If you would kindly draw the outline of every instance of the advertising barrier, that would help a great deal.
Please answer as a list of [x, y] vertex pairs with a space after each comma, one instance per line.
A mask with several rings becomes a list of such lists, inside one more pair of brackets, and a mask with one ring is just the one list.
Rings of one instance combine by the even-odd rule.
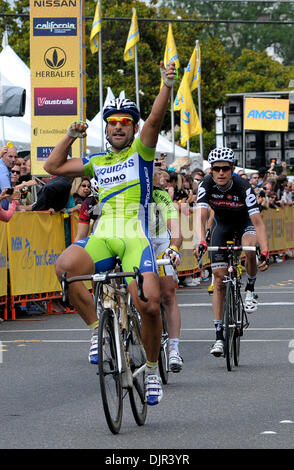
[[57, 258], [65, 248], [64, 221], [63, 214], [60, 213], [53, 215], [46, 212], [16, 212], [10, 221], [7, 225], [7, 234], [10, 276], [10, 294], [13, 296], [18, 295], [33, 294], [60, 290], [60, 284], [56, 276], [54, 266]]
[[[0, 222], [0, 305], [6, 304], [6, 296], [10, 303], [13, 321], [15, 317], [14, 305], [18, 302], [24, 305], [32, 300], [49, 300], [60, 298], [61, 292], [60, 284], [55, 273], [55, 261], [65, 248], [64, 215], [60, 213], [53, 215], [47, 212], [16, 212], [8, 223]], [[277, 211], [268, 209], [262, 213], [268, 235], [270, 252], [284, 254], [288, 251], [294, 250], [294, 206]], [[181, 226], [184, 238], [181, 252], [181, 264], [179, 268], [179, 277], [199, 272], [197, 261], [193, 255], [194, 239], [194, 232], [192, 224], [192, 217], [186, 216], [181, 218]], [[74, 214], [71, 219], [72, 235], [73, 241], [76, 231], [78, 216]], [[203, 258], [203, 266], [210, 266], [209, 257], [207, 252]], [[9, 268], [9, 289], [7, 282], [7, 272]], [[3, 318], [7, 319], [7, 310]]]
[[4, 222], [0, 221], [0, 297], [2, 296], [6, 296], [7, 294], [7, 233], [6, 222]]

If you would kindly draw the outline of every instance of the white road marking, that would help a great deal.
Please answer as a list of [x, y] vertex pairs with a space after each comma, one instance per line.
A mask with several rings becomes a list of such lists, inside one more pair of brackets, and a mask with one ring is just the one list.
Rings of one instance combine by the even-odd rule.
[[[258, 305], [259, 306], [293, 306], [294, 304], [294, 302], [267, 302], [263, 303], [259, 302]], [[179, 307], [207, 307], [213, 305], [210, 303], [195, 303], [191, 304], [178, 304]]]

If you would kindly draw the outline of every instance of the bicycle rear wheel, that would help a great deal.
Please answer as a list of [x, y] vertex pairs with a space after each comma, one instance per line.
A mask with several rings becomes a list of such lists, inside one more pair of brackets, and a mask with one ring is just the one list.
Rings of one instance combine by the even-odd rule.
[[109, 428], [113, 434], [117, 434], [121, 427], [123, 407], [122, 381], [121, 374], [118, 369], [117, 352], [114, 331], [114, 326], [113, 313], [111, 309], [105, 309], [102, 314], [99, 325], [99, 340], [98, 344], [99, 372], [100, 387], [104, 411], [107, 423]]
[[224, 319], [224, 333], [225, 339], [224, 343], [225, 347], [225, 354], [227, 370], [231, 372], [233, 365], [234, 344], [235, 328], [235, 316], [234, 312], [235, 308], [234, 295], [233, 287], [230, 282], [228, 282], [226, 288], [225, 306]]
[[161, 305], [160, 310], [161, 310], [162, 326], [162, 335], [161, 340], [160, 351], [158, 361], [158, 365], [160, 374], [162, 381], [163, 385], [168, 383], [169, 361], [169, 340], [168, 333], [167, 333], [163, 307]]
[[141, 368], [143, 368], [133, 379], [133, 386], [129, 391], [129, 396], [132, 412], [137, 425], [141, 426], [145, 423], [147, 414], [147, 404], [145, 400], [145, 372], [146, 356], [141, 337], [141, 327], [137, 312], [131, 312], [130, 316], [129, 331], [130, 336], [129, 349], [130, 366], [133, 374]]

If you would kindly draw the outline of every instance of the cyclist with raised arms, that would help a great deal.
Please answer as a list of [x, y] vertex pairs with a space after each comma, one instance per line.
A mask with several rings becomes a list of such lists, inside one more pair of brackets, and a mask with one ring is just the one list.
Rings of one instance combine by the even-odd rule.
[[[158, 359], [161, 339], [160, 292], [156, 262], [151, 241], [148, 235], [148, 206], [152, 201], [152, 188], [153, 164], [158, 136], [169, 101], [172, 87], [175, 81], [175, 65], [173, 61], [165, 69], [161, 61], [160, 71], [164, 84], [154, 101], [150, 114], [146, 120], [139, 137], [134, 138], [139, 129], [140, 113], [135, 103], [127, 99], [114, 99], [103, 109], [103, 118], [106, 123], [105, 134], [110, 146], [109, 152], [94, 155], [92, 158], [68, 158], [69, 151], [76, 138], [86, 138], [87, 123], [81, 122], [71, 123], [66, 134], [52, 151], [43, 168], [49, 173], [56, 175], [78, 176], [87, 175], [96, 179], [99, 190], [99, 200], [102, 213], [94, 234], [68, 247], [59, 257], [56, 264], [56, 271], [60, 280], [63, 272], [67, 272], [69, 277], [106, 271], [114, 267], [116, 256], [120, 257], [124, 271], [133, 271], [134, 265], [139, 268], [144, 278], [144, 292], [149, 302], [144, 302], [138, 298], [136, 282], [128, 279], [129, 289], [135, 305], [142, 317], [142, 335], [147, 357], [146, 392], [146, 400], [149, 405], [157, 405], [162, 397], [162, 387], [158, 369]], [[77, 282], [69, 286], [69, 299], [93, 333], [89, 361], [98, 363], [97, 334], [98, 319], [94, 308], [92, 296], [83, 283]]]
[[[233, 239], [236, 233], [243, 246], [256, 246], [258, 241], [261, 249], [259, 269], [263, 271], [269, 268], [269, 252], [267, 236], [265, 226], [260, 213], [254, 191], [246, 180], [237, 176], [233, 175], [235, 159], [233, 151], [229, 148], [220, 147], [211, 151], [208, 157], [208, 161], [211, 165], [211, 174], [205, 177], [199, 186], [196, 207], [196, 238], [200, 242], [194, 253], [197, 258], [200, 252], [204, 253], [208, 247], [205, 238], [205, 233], [209, 207], [214, 210], [214, 218], [210, 242], [211, 246], [225, 246], [227, 241]], [[220, 250], [210, 254], [212, 272], [214, 276], [214, 291], [212, 301], [213, 318], [216, 331], [216, 341], [209, 352], [217, 357], [224, 354], [223, 318], [225, 295], [225, 286], [223, 282], [227, 267], [226, 253]], [[256, 253], [247, 251], [245, 265], [247, 273], [247, 281], [245, 289], [245, 309], [248, 314], [257, 309], [257, 302], [254, 292], [257, 270]]]

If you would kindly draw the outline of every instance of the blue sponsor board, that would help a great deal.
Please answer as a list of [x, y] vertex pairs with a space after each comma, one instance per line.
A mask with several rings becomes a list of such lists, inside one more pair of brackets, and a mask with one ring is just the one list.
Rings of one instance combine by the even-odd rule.
[[[47, 159], [52, 151], [53, 151], [54, 147], [55, 146], [50, 147], [50, 146], [46, 147], [37, 147], [37, 160], [47, 160]], [[69, 154], [70, 157], [72, 157], [72, 149], [70, 149]]]
[[36, 36], [77, 36], [77, 18], [71, 17], [65, 17], [53, 18], [51, 17], [47, 18], [33, 18], [33, 35]]

